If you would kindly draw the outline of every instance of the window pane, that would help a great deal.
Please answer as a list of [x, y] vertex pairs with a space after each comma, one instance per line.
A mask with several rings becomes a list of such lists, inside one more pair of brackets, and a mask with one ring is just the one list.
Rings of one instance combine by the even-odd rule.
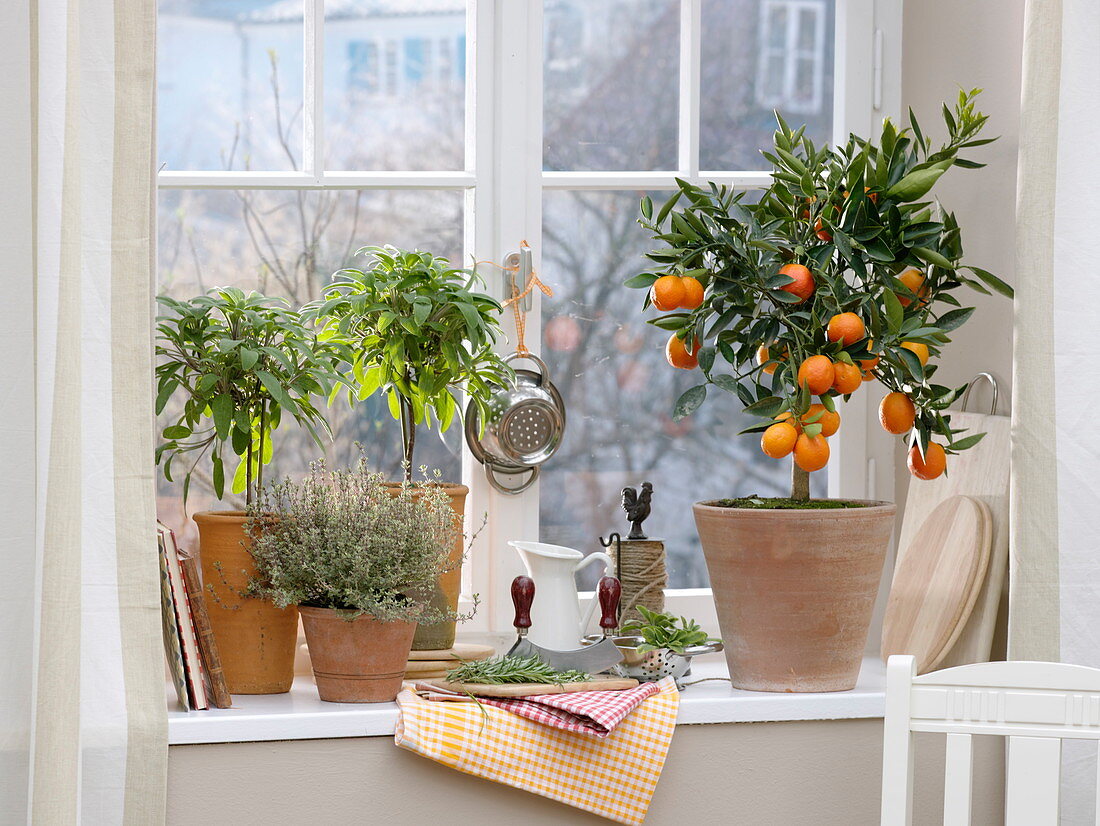
[[[676, 423], [669, 416], [675, 399], [700, 377], [668, 366], [662, 350], [668, 335], [643, 322], [640, 292], [621, 286], [625, 278], [647, 269], [643, 253], [653, 246], [637, 223], [639, 192], [591, 193], [551, 191], [544, 195], [543, 279], [554, 288], [554, 298], [542, 300], [543, 356], [568, 408], [568, 426], [562, 447], [541, 471], [541, 539], [586, 551], [599, 550], [596, 537], [627, 528], [619, 502], [622, 487], [651, 480], [655, 487], [653, 514], [646, 523], [647, 534], [665, 539], [671, 587], [704, 587], [708, 581], [690, 505], [695, 501], [743, 495], [788, 495], [790, 464], [769, 459], [760, 454], [758, 437], [734, 435], [754, 420], [741, 413], [741, 405], [732, 395], [722, 399], [718, 392], [692, 417]], [[812, 475], [813, 495], [825, 495], [824, 474]], [[652, 193], [660, 204], [670, 193]]]
[[639, 170], [676, 168], [678, 111], [679, 3], [674, 0], [546, 0], [544, 18], [544, 168], [550, 170]]
[[463, 168], [466, 12], [466, 0], [404, 0], [400, 3], [331, 3], [326, 6], [325, 61], [326, 168], [337, 170], [455, 170]]
[[303, 51], [302, 9], [300, 3], [243, 3], [238, 0], [159, 0], [158, 31], [158, 138], [160, 163], [170, 170], [287, 170], [299, 168], [302, 161]]
[[[830, 140], [832, 131], [833, 45], [834, 0], [767, 0], [761, 3], [735, 3], [728, 0], [702, 0], [702, 30], [701, 94], [703, 102], [700, 131], [700, 168], [714, 170], [763, 169], [768, 167], [758, 150], [770, 146], [775, 124], [773, 109], [778, 109], [793, 127], [805, 123], [808, 135], [821, 144]], [[787, 28], [797, 24], [796, 41], [790, 41]], [[787, 49], [790, 42], [798, 42], [798, 52]], [[824, 26], [823, 36], [818, 38], [815, 26]]]
[[[288, 298], [296, 305], [315, 298], [333, 272], [350, 262], [358, 246], [382, 243], [425, 249], [461, 261], [462, 193], [451, 192], [329, 191], [325, 192], [161, 190], [159, 205], [159, 291], [184, 300], [215, 286], [234, 285]], [[332, 463], [345, 466], [357, 457], [356, 441], [362, 442], [371, 465], [396, 479], [401, 463], [400, 430], [389, 414], [383, 397], [378, 396], [352, 407], [341, 401], [326, 411], [335, 437], [326, 454]], [[291, 421], [276, 432], [274, 460], [264, 472], [268, 479], [302, 472], [320, 451], [310, 438]], [[440, 469], [448, 480], [461, 481], [461, 431], [453, 426], [441, 441], [438, 432], [419, 432], [414, 463]], [[180, 506], [181, 477], [177, 463], [174, 485], [160, 478], [158, 512], [176, 528], [191, 530]], [[228, 507], [240, 505], [236, 498], [218, 505], [212, 498], [208, 476], [194, 478], [187, 507], [191, 513], [211, 506]], [[167, 414], [158, 422], [161, 428], [169, 423]]]

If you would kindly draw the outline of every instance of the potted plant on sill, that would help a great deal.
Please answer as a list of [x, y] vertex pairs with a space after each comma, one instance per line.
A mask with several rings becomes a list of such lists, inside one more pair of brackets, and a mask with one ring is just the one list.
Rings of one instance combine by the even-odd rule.
[[[418, 426], [437, 426], [442, 433], [451, 426], [460, 410], [454, 394], [462, 390], [476, 404], [484, 421], [493, 389], [504, 385], [513, 373], [492, 348], [500, 334], [501, 305], [493, 298], [472, 288], [478, 280], [477, 271], [455, 268], [446, 260], [423, 251], [409, 251], [389, 246], [362, 248], [355, 253], [368, 259], [365, 269], [346, 268], [337, 272], [321, 299], [305, 306], [304, 315], [322, 325], [322, 337], [331, 336], [349, 342], [353, 355], [348, 364], [348, 400], [353, 404], [381, 391], [387, 395], [390, 411], [401, 427], [405, 485], [411, 485]], [[420, 624], [412, 647], [416, 650], [444, 650], [454, 645], [455, 621]], [[436, 611], [454, 613], [457, 607], [461, 576], [458, 563], [435, 585], [431, 605]], [[461, 524], [468, 488], [461, 484], [442, 483], [451, 500], [456, 519]], [[460, 561], [463, 551], [461, 538], [452, 546], [452, 561]]]
[[455, 613], [428, 605], [431, 584], [458, 565], [449, 550], [464, 540], [446, 489], [432, 484], [415, 489], [405, 481], [393, 492], [380, 474], [371, 474], [362, 458], [355, 469], [328, 471], [322, 462], [312, 463], [309, 475], [298, 484], [288, 480], [264, 490], [249, 509], [247, 528], [256, 565], [250, 591], [282, 608], [299, 606], [320, 698], [332, 702], [381, 702], [393, 700], [400, 689], [417, 621], [456, 620]]
[[[182, 479], [185, 505], [194, 471], [205, 459], [210, 465], [213, 494], [220, 500], [225, 493], [227, 461], [238, 461], [230, 482], [233, 493], [244, 493], [249, 505], [263, 485], [263, 471], [272, 458], [272, 435], [285, 417], [294, 419], [323, 447], [319, 431], [328, 432], [328, 424], [311, 398], [328, 396], [342, 380], [337, 365], [348, 354], [335, 337], [322, 343], [283, 300], [226, 286], [184, 302], [162, 295], [157, 300], [164, 313], [157, 318], [157, 415], [161, 414], [172, 396], [183, 396], [177, 421], [165, 428], [155, 456], [167, 480], [173, 481], [173, 462], [187, 463]], [[200, 558], [204, 583], [214, 602], [210, 615], [230, 693], [249, 694], [283, 693], [291, 688], [298, 619], [295, 608], [280, 609], [268, 601], [244, 596], [253, 571], [243, 511], [203, 511], [193, 515], [200, 532]]]
[[626, 285], [647, 290], [645, 304], [667, 313], [651, 321], [671, 333], [665, 352], [672, 367], [701, 370], [703, 382], [687, 390], [675, 403], [674, 418], [688, 416], [704, 402], [711, 387], [736, 395], [748, 413], [763, 420], [743, 432], [760, 433], [762, 452], [775, 459], [793, 455], [791, 498], [770, 500], [756, 497], [696, 503], [694, 513], [710, 575], [733, 685], [741, 688], [774, 691], [828, 691], [854, 687], [895, 512], [893, 503], [809, 499], [809, 474], [825, 467], [829, 457], [828, 439], [841, 425], [836, 400], [859, 391], [863, 382], [877, 379], [888, 391], [880, 406], [880, 421], [890, 433], [909, 434], [908, 466], [919, 480], [943, 474], [948, 455], [973, 446], [984, 434], [963, 434], [951, 427], [947, 407], [965, 390], [935, 384], [933, 357], [973, 312], [952, 294], [961, 285], [1011, 296], [1011, 289], [991, 273], [963, 264], [959, 225], [926, 196], [950, 167], [978, 167], [959, 153], [989, 142], [977, 137], [987, 118], [973, 108], [976, 91], [961, 94], [953, 110], [942, 107], [949, 140], [934, 147], [911, 114], [907, 130], [885, 121], [877, 144], [852, 136], [843, 147], [819, 147], [780, 118], [772, 152], [763, 152], [773, 167], [772, 181], [754, 205], [714, 183], [704, 188], [685, 182], [654, 217], [652, 201], [643, 198], [641, 222], [663, 246], [648, 255], [658, 268], [630, 279]]

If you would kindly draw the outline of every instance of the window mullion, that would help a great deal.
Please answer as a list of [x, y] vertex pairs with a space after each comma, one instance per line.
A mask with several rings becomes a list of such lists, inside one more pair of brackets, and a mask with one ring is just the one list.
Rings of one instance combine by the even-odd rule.
[[679, 119], [678, 128], [678, 157], [679, 175], [691, 178], [697, 177], [699, 172], [700, 140], [701, 31], [701, 12], [702, 0], [681, 0], [680, 29]]
[[[477, 7], [490, 7], [494, 18], [491, 30], [476, 22], [479, 44], [478, 71], [492, 71], [491, 84], [483, 78], [477, 81], [475, 158], [476, 172], [474, 231], [478, 259], [500, 262], [526, 238], [532, 245], [536, 271], [541, 265], [542, 163], [542, 1], [477, 0]], [[482, 467], [468, 459], [472, 525], [480, 525], [484, 514], [489, 517], [475, 550], [474, 589], [482, 596], [483, 621], [491, 631], [504, 632], [511, 628], [513, 619], [509, 591], [512, 578], [523, 571], [517, 555], [507, 544], [507, 540], [539, 538], [539, 495], [537, 482], [520, 495], [504, 495], [490, 488]], [[526, 327], [527, 344], [537, 353], [541, 333], [539, 297], [536, 293]], [[500, 271], [489, 265], [483, 268], [491, 293], [505, 298]], [[517, 336], [509, 310], [504, 323], [509, 339], [500, 346], [514, 349]], [[481, 99], [483, 93], [491, 94], [491, 100]]]
[[320, 180], [324, 168], [324, 19], [325, 13], [324, 0], [303, 0], [303, 169], [315, 182]]

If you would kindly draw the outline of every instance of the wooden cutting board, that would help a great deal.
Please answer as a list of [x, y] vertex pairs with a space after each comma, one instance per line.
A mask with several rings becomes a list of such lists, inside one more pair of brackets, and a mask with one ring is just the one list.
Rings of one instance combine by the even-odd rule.
[[452, 648], [440, 650], [411, 651], [408, 658], [411, 661], [445, 661], [456, 662], [460, 660], [480, 660], [490, 658], [495, 652], [493, 646], [457, 643]]
[[456, 659], [454, 660], [429, 661], [425, 660], [411, 660], [406, 663], [406, 676], [417, 677], [431, 673], [450, 670], [462, 664]]
[[606, 677], [602, 678], [596, 676], [587, 681], [560, 684], [540, 684], [532, 683], [500, 684], [452, 683], [442, 679], [431, 679], [423, 681], [428, 684], [445, 690], [480, 696], [505, 698], [568, 693], [601, 690], [623, 690], [633, 688], [640, 684], [634, 679]]
[[1008, 570], [1010, 454], [1010, 417], [972, 412], [950, 411], [952, 427], [967, 430], [967, 435], [985, 432], [986, 436], [973, 448], [949, 457], [948, 473], [932, 481], [910, 480], [898, 545], [902, 552], [911, 545], [920, 526], [940, 503], [954, 495], [966, 495], [984, 502], [989, 508], [992, 519], [991, 555], [987, 575], [974, 608], [958, 639], [939, 664], [941, 668], [990, 660]]
[[417, 681], [423, 681], [435, 678], [445, 678], [448, 670], [446, 669], [439, 669], [422, 673], [412, 673], [406, 670], [405, 677], [406, 680]]
[[885, 661], [891, 654], [910, 654], [916, 657], [918, 674], [932, 670], [942, 661], [959, 637], [978, 599], [989, 565], [992, 530], [989, 508], [980, 500], [965, 496], [952, 496], [937, 505], [917, 530], [911, 543], [899, 554], [883, 624], [882, 656]]

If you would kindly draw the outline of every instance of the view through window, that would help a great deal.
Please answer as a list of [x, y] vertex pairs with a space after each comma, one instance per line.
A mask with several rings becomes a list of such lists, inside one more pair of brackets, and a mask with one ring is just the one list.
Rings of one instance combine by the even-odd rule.
[[[465, 0], [327, 0], [317, 61], [309, 53], [310, 0], [160, 0], [158, 45], [159, 195], [159, 291], [182, 299], [228, 283], [284, 297], [296, 305], [312, 299], [360, 245], [392, 243], [469, 262], [470, 182], [436, 188], [411, 176], [456, 174], [471, 167], [468, 49], [473, 16]], [[600, 186], [556, 184], [544, 190], [540, 274], [556, 293], [541, 302], [543, 355], [568, 407], [569, 424], [563, 447], [544, 468], [539, 487], [541, 537], [548, 541], [594, 551], [596, 537], [624, 526], [618, 506], [620, 488], [651, 480], [656, 490], [649, 533], [667, 540], [672, 587], [702, 587], [708, 584], [689, 505], [700, 498], [784, 491], [789, 469], [760, 455], [755, 439], [735, 434], [748, 423], [735, 399], [707, 405], [688, 421], [671, 421], [672, 402], [696, 379], [664, 363], [664, 334], [644, 323], [639, 292], [622, 288], [623, 280], [645, 269], [650, 241], [636, 221], [640, 196], [667, 197], [675, 172], [685, 169], [682, 29], [682, 0], [543, 0], [543, 139], [541, 151], [520, 159], [537, 171], [602, 175]], [[702, 0], [697, 75], [688, 86], [696, 100], [691, 169], [727, 174], [764, 169], [758, 150], [771, 140], [774, 106], [789, 112], [822, 142], [832, 130], [833, 0]], [[339, 402], [329, 413], [335, 437], [326, 454], [333, 463], [353, 462], [360, 441], [373, 465], [393, 477], [400, 465], [399, 429], [380, 397], [351, 407]], [[417, 460], [456, 481], [461, 477], [462, 430], [419, 438]], [[303, 471], [318, 449], [290, 423], [281, 429], [269, 478]], [[190, 526], [178, 498], [179, 486], [160, 481], [159, 511], [188, 541]], [[241, 505], [235, 498], [217, 505], [200, 473], [193, 484], [188, 510]], [[404, 182], [356, 187], [354, 174], [404, 173]], [[518, 116], [498, 100], [482, 101], [496, 120]], [[648, 174], [644, 190], [632, 180]]]
[[[709, 583], [690, 506], [696, 500], [755, 494], [784, 496], [789, 488], [789, 465], [762, 457], [757, 438], [735, 435], [755, 420], [743, 414], [736, 397], [712, 390], [712, 401], [684, 421], [671, 420], [673, 403], [699, 377], [670, 367], [663, 356], [666, 334], [644, 323], [640, 292], [622, 287], [623, 280], [648, 268], [644, 254], [654, 244], [637, 222], [641, 191], [547, 191], [543, 199], [543, 276], [556, 290], [554, 298], [542, 302], [543, 355], [569, 409], [569, 430], [562, 448], [541, 474], [540, 525], [543, 540], [586, 550], [597, 549], [596, 538], [627, 527], [618, 506], [623, 486], [654, 483], [654, 510], [646, 525], [648, 536], [665, 539], [671, 588], [705, 587]], [[680, 4], [674, 0], [614, 0], [597, 4], [583, 0], [547, 1], [545, 22], [544, 169], [557, 171], [620, 170], [646, 171], [677, 168]], [[817, 76], [798, 72], [792, 93], [809, 102], [809, 90], [818, 89], [813, 108], [798, 111], [816, 141], [828, 141], [832, 124], [832, 3], [815, 0], [703, 0], [700, 64], [699, 162], [703, 170], [763, 170], [759, 149], [769, 144], [776, 119], [765, 99], [786, 106], [771, 94], [770, 20], [781, 19], [785, 38], [789, 19], [829, 29], [816, 60]], [[814, 495], [825, 495], [825, 479], [813, 477]], [[648, 192], [658, 205], [672, 193]], [[788, 68], [775, 64], [786, 90]]]

